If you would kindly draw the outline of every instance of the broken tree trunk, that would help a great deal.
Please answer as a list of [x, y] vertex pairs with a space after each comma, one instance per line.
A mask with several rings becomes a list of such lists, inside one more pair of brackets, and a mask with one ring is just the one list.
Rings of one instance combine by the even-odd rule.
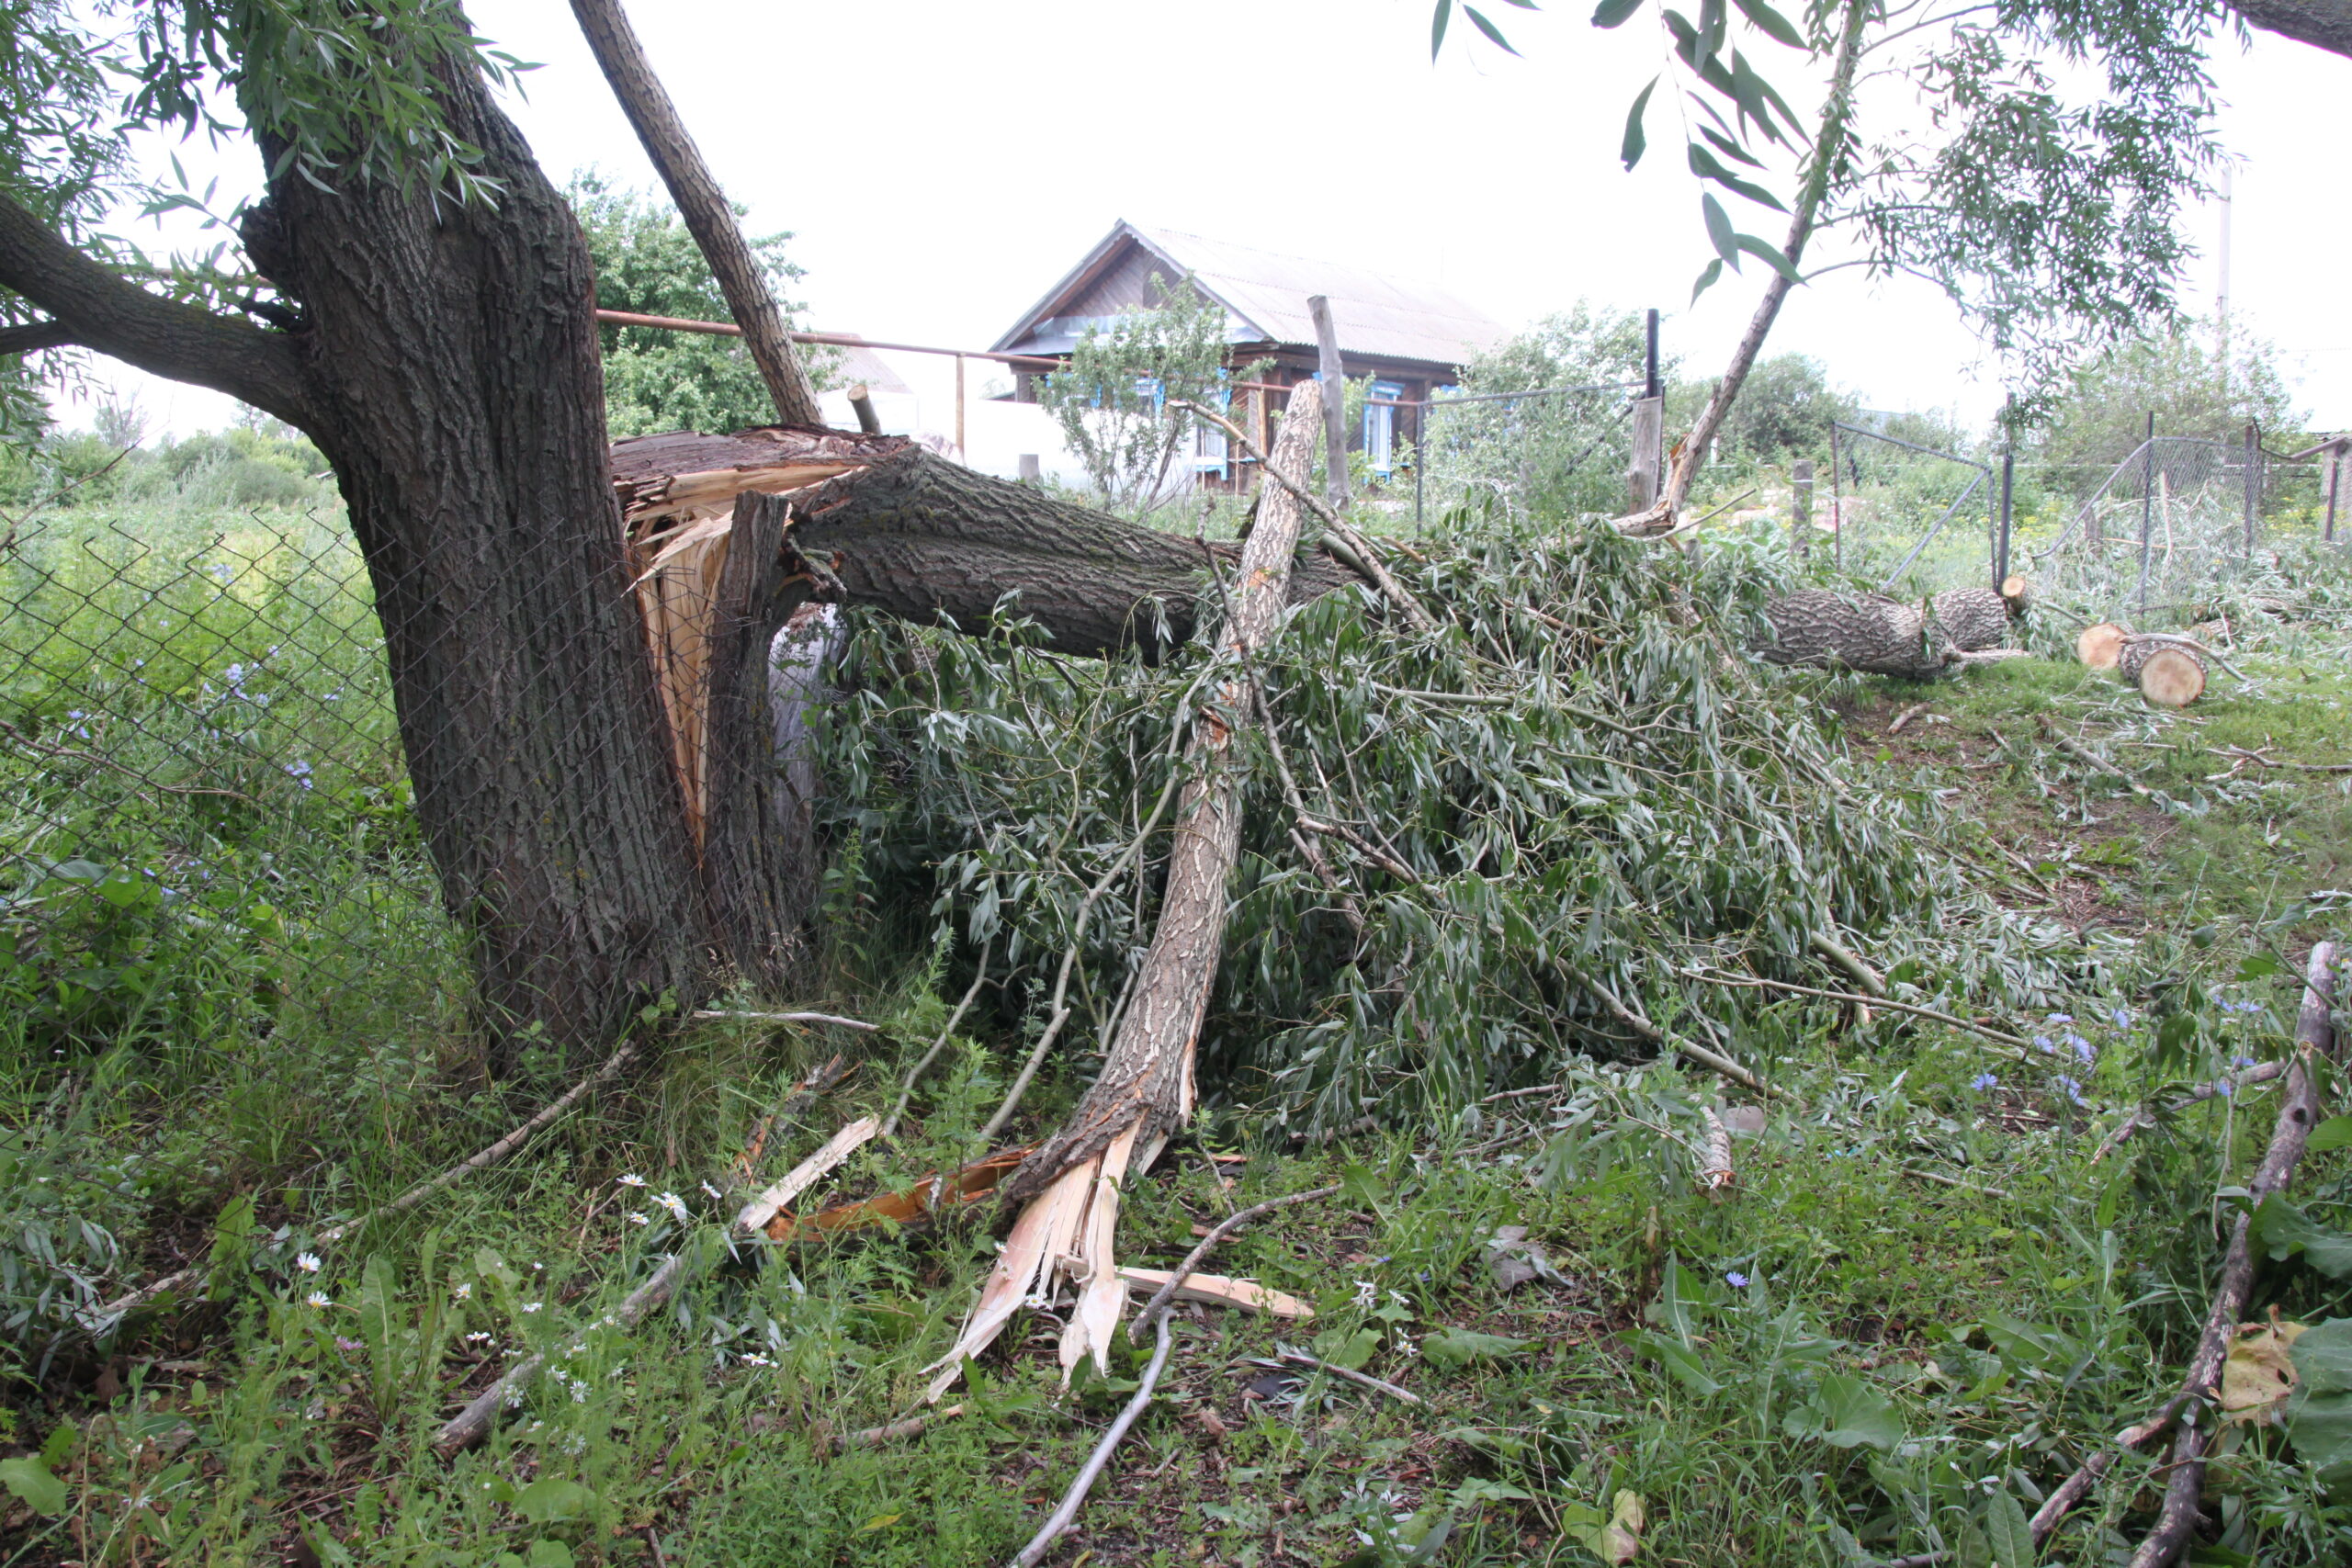
[[2011, 579], [2019, 587], [2016, 597], [1987, 588], [1956, 589], [1935, 595], [1933, 603], [1934, 614], [1954, 647], [1965, 652], [1997, 648], [2005, 641], [2012, 621], [2024, 608], [2022, 581]]
[[[1194, 1054], [1217, 969], [1227, 915], [1227, 887], [1241, 842], [1241, 775], [1232, 742], [1254, 707], [1247, 660], [1270, 639], [1287, 598], [1303, 508], [1284, 488], [1262, 490], [1257, 523], [1244, 547], [1221, 638], [1238, 662], [1194, 722], [1186, 759], [1196, 770], [1180, 797], [1158, 925], [1101, 1072], [1062, 1129], [1029, 1157], [1003, 1188], [1008, 1201], [1025, 1203], [958, 1341], [934, 1367], [933, 1400], [958, 1378], [964, 1359], [989, 1345], [1023, 1303], [1063, 1275], [1080, 1287], [1062, 1342], [1065, 1368], [1090, 1355], [1102, 1370], [1125, 1292], [1112, 1251], [1121, 1184], [1130, 1168], [1144, 1168], [1193, 1109]], [[1319, 415], [1321, 389], [1310, 381], [1294, 389], [1289, 412], [1271, 457], [1289, 473], [1306, 470]]]

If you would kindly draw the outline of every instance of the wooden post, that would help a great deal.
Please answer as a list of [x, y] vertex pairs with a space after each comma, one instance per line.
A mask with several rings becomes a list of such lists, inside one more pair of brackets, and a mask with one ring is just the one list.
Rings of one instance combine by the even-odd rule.
[[1793, 553], [1800, 562], [1809, 559], [1812, 504], [1815, 479], [1813, 459], [1798, 458], [1792, 465], [1792, 526]]
[[2143, 442], [2143, 521], [2140, 532], [2140, 556], [2137, 593], [2141, 614], [2144, 616], [2145, 611], [2156, 480], [2155, 451], [2154, 446], [2155, 416], [2152, 410], [2147, 415], [2146, 433]]
[[1323, 410], [1327, 446], [1327, 498], [1335, 508], [1345, 504], [1348, 499], [1348, 445], [1344, 409], [1345, 373], [1334, 323], [1327, 296], [1309, 296], [1308, 304], [1317, 334], [1320, 375], [1324, 383]]
[[2246, 556], [2250, 562], [2256, 550], [2261, 458], [2257, 425], [2249, 421], [2245, 427], [2245, 467], [2244, 509], [2244, 538]]
[[2015, 448], [2014, 395], [2009, 399], [2009, 416], [2004, 420], [2005, 442], [1993, 574], [1996, 592], [2003, 592], [2007, 582], [2013, 524]]
[[1842, 508], [1842, 485], [1841, 458], [1838, 428], [1833, 421], [1830, 435], [1831, 452], [1832, 501], [1830, 516], [1833, 545], [1833, 566], [1842, 570], [1843, 558], [1843, 538], [1845, 520]]
[[822, 427], [824, 422], [810, 381], [788, 337], [785, 319], [721, 190], [647, 59], [618, 0], [572, 0], [572, 10], [597, 62], [718, 283], [784, 423]]
[[1632, 449], [1627, 477], [1630, 513], [1645, 512], [1657, 502], [1661, 478], [1661, 448], [1663, 430], [1662, 397], [1648, 395], [1635, 401], [1631, 420]]
[[959, 354], [955, 358], [956, 380], [956, 461], [969, 467], [969, 460], [966, 439], [966, 360], [964, 355]]
[[1017, 457], [1019, 482], [1034, 484], [1042, 482], [1041, 460], [1039, 454], [1022, 454]]
[[2345, 446], [2339, 436], [2335, 445], [2328, 446], [2328, 477], [2325, 483], [2328, 495], [2328, 521], [2319, 536], [2328, 543], [2335, 543], [2335, 493], [2345, 481]]

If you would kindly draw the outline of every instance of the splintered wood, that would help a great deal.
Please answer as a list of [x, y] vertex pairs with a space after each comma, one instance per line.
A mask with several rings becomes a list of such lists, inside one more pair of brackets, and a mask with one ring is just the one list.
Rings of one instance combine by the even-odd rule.
[[[1107, 1372], [1109, 1346], [1126, 1293], [1114, 1253], [1121, 1188], [1130, 1169], [1147, 1169], [1170, 1134], [1193, 1111], [1194, 1053], [1219, 959], [1230, 874], [1238, 857], [1241, 825], [1240, 773], [1232, 754], [1235, 730], [1250, 723], [1256, 699], [1246, 661], [1271, 637], [1285, 602], [1304, 509], [1289, 490], [1271, 486], [1262, 491], [1258, 520], [1244, 547], [1222, 640], [1233, 665], [1193, 725], [1187, 755], [1199, 768], [1180, 796], [1159, 919], [1137, 978], [1134, 1002], [1123, 1016], [1100, 1075], [1066, 1123], [1007, 1183], [1007, 1198], [1025, 1203], [956, 1345], [931, 1367], [934, 1402], [960, 1377], [965, 1361], [987, 1348], [1025, 1302], [1046, 1299], [1064, 1282], [1077, 1293], [1060, 1348], [1066, 1371], [1087, 1356]], [[1320, 388], [1309, 381], [1295, 389], [1271, 460], [1285, 473], [1307, 472], [1320, 412]]]
[[704, 846], [709, 805], [710, 720], [714, 650], [723, 629], [720, 595], [738, 498], [745, 493], [786, 493], [856, 472], [904, 446], [904, 440], [782, 426], [717, 436], [678, 432], [614, 443], [609, 457], [615, 493], [620, 507], [633, 579], [695, 846]]

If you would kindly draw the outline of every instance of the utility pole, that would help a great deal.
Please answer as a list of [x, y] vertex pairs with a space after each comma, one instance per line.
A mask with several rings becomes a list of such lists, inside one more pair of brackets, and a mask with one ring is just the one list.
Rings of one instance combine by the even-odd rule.
[[2015, 455], [2015, 399], [2012, 393], [2007, 400], [2003, 418], [2004, 446], [1998, 518], [1994, 551], [1993, 585], [1996, 592], [2002, 592], [2007, 581], [2012, 534]]

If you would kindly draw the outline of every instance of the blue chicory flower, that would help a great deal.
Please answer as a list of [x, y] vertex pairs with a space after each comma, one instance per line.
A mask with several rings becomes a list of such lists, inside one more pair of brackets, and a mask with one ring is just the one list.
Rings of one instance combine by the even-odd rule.
[[1988, 1071], [1980, 1074], [1971, 1081], [1971, 1088], [1979, 1091], [1990, 1090], [1997, 1088], [1999, 1080], [1996, 1075]]
[[1749, 1277], [1736, 1270], [1732, 1270], [1725, 1274], [1726, 1282], [1735, 1288], [1746, 1288], [1750, 1282]]
[[2035, 1035], [2032, 1041], [2033, 1044], [2045, 1054], [2054, 1054], [2055, 1046], [2051, 1037], [2047, 1035]]
[[2061, 1012], [2053, 1012], [2048, 1015], [2045, 1021], [2055, 1024], [2072, 1024], [2075, 1021], [2072, 1015]]
[[2057, 1075], [2055, 1081], [2072, 1103], [2078, 1105], [2082, 1104], [2081, 1085], [2075, 1079], [2064, 1075]]

